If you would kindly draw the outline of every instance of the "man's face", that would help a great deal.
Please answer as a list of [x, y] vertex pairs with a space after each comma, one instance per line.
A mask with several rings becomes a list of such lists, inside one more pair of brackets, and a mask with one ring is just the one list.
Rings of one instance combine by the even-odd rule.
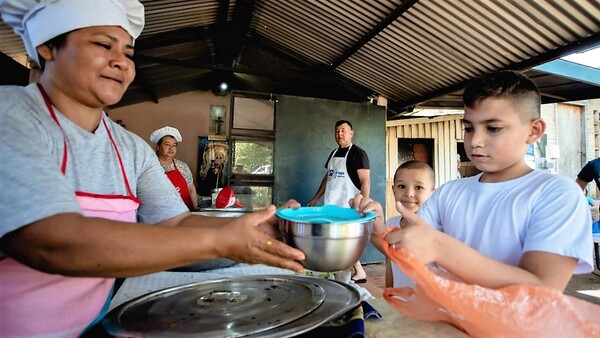
[[350, 126], [346, 123], [343, 123], [335, 128], [335, 137], [336, 141], [341, 148], [345, 148], [351, 145], [353, 135], [353, 131]]

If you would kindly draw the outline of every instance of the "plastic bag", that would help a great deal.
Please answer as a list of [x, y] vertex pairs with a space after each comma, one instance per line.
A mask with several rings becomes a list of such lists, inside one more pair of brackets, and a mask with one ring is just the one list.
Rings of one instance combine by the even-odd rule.
[[527, 285], [514, 285], [496, 289], [492, 289], [463, 283], [449, 273], [439, 269], [429, 268], [418, 260], [405, 248], [396, 249], [391, 246], [384, 246], [385, 254], [409, 277], [415, 282], [417, 288], [385, 288], [384, 297], [388, 303], [409, 317], [419, 320], [436, 321], [445, 321], [475, 337], [600, 337], [600, 306], [564, 294], [550, 287]]

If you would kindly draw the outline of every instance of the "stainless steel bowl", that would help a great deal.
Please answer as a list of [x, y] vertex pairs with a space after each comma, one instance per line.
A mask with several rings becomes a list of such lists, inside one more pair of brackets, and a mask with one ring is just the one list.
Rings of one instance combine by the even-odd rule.
[[305, 260], [301, 262], [305, 268], [316, 271], [325, 272], [333, 272], [346, 270], [359, 260], [368, 245], [372, 230], [373, 220], [354, 222], [332, 223], [313, 223], [294, 221], [279, 218], [279, 226], [285, 243], [304, 252], [306, 256]]

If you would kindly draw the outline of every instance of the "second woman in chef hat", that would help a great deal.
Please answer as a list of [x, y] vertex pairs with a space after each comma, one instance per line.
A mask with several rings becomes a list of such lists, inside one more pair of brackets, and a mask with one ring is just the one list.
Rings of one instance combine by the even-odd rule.
[[150, 141], [156, 145], [156, 153], [166, 175], [173, 184], [179, 193], [182, 199], [191, 211], [196, 210], [198, 206], [198, 198], [193, 180], [193, 175], [187, 164], [180, 160], [175, 158], [179, 142], [183, 141], [180, 133], [175, 127], [166, 126], [153, 132], [150, 136]]

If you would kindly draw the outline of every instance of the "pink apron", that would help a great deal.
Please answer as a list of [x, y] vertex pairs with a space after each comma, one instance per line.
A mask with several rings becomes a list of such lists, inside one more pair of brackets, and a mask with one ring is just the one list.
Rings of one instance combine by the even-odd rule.
[[[68, 277], [54, 274], [49, 274], [32, 269], [10, 258], [0, 259], [0, 303], [2, 307], [0, 318], [0, 336], [73, 337], [80, 335], [104, 311], [114, 282], [114, 278]], [[136, 222], [136, 212], [140, 202], [133, 194], [124, 170], [120, 154], [104, 119], [102, 120], [118, 159], [128, 196], [98, 194], [76, 191], [76, 197], [85, 217], [96, 217], [127, 222]], [[39, 83], [38, 85], [48, 109], [57, 126], [62, 129], [47, 95]], [[66, 173], [67, 157], [67, 145], [65, 137], [61, 172]]]

